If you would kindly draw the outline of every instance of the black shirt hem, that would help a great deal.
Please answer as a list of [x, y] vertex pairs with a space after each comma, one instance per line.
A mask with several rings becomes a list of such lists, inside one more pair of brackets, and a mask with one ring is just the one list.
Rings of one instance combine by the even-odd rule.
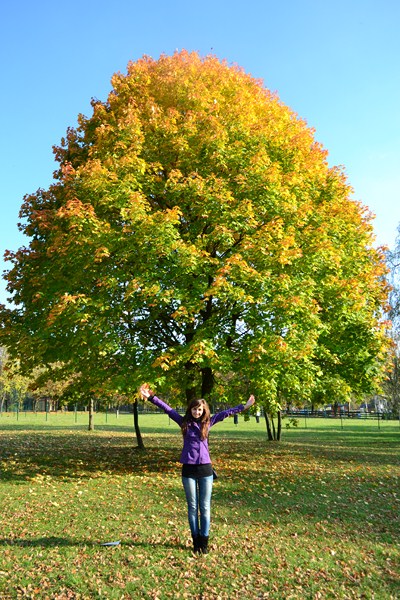
[[197, 479], [199, 478], [212, 476], [213, 472], [211, 463], [205, 464], [182, 464], [182, 477], [188, 477]]

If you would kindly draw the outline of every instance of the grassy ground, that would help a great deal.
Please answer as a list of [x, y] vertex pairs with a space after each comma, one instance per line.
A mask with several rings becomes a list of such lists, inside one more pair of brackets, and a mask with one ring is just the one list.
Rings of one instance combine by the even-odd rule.
[[[88, 433], [86, 414], [72, 415], [20, 415], [11, 414], [0, 415], [1, 502], [0, 547], [0, 598], [97, 599], [151, 599], [184, 598], [210, 600], [271, 598], [279, 600], [345, 598], [400, 599], [399, 523], [400, 423], [375, 421], [328, 419], [300, 419], [298, 428], [284, 430], [282, 443], [266, 442], [264, 423], [227, 420], [214, 428], [209, 440], [219, 478], [214, 485], [210, 555], [199, 557], [192, 555], [178, 461], [181, 441], [178, 429], [165, 415], [144, 415], [140, 419], [147, 451], [136, 451], [131, 416], [96, 415], [96, 432]], [[100, 543], [120, 540], [120, 545], [108, 547]]]

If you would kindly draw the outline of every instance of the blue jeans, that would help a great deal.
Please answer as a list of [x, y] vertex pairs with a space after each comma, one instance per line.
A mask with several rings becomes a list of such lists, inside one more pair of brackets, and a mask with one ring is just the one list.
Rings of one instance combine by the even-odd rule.
[[[182, 481], [186, 496], [188, 508], [188, 520], [192, 536], [200, 535], [205, 536], [209, 535], [211, 511], [211, 498], [213, 482], [213, 475], [200, 478], [182, 477]], [[200, 513], [200, 528], [199, 525], [199, 511]]]

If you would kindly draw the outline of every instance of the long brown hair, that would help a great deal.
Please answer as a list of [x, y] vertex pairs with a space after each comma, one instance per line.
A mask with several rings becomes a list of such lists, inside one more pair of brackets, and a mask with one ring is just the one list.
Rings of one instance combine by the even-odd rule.
[[201, 436], [201, 440], [207, 439], [209, 430], [210, 420], [210, 411], [209, 407], [207, 403], [204, 399], [194, 399], [188, 404], [186, 412], [184, 416], [183, 421], [181, 427], [183, 436], [187, 433], [189, 423], [195, 421], [191, 413], [192, 408], [196, 408], [199, 406], [203, 406], [203, 413], [199, 421]]

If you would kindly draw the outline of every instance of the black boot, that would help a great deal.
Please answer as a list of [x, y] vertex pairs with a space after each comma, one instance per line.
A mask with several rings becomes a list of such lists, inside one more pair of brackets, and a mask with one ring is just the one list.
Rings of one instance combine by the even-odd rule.
[[201, 536], [199, 535], [195, 535], [197, 536], [192, 536], [193, 542], [193, 552], [195, 553], [199, 553], [201, 550]]
[[208, 544], [209, 536], [200, 536], [200, 553], [204, 554], [208, 554]]

